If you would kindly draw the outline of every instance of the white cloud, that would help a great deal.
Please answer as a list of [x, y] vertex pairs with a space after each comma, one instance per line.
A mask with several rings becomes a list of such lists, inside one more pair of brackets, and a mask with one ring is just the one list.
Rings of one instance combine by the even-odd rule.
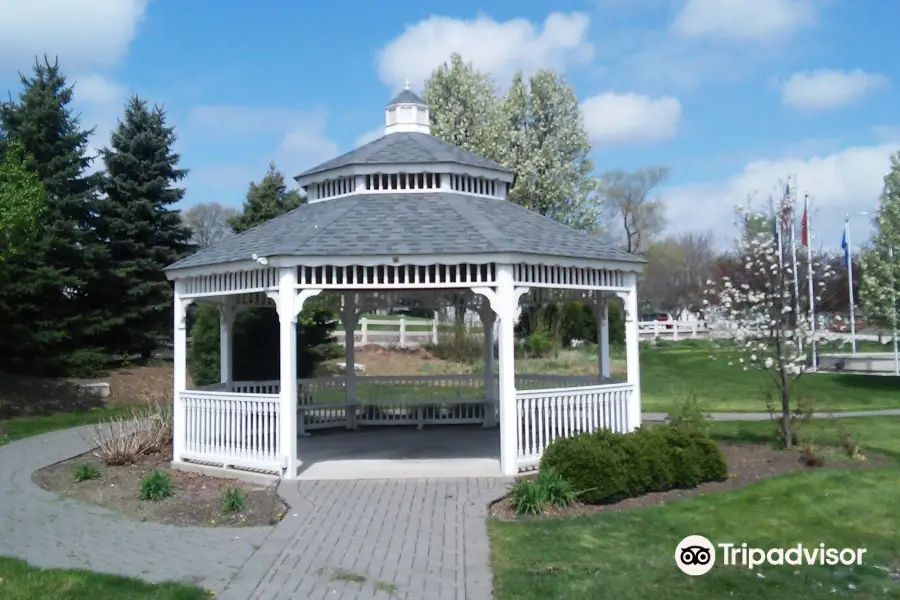
[[814, 71], [794, 73], [782, 86], [782, 101], [785, 106], [800, 110], [826, 110], [842, 107], [855, 102], [870, 94], [885, 88], [889, 83], [888, 78], [881, 74], [865, 72], [859, 69], [848, 71], [822, 69]]
[[380, 126], [376, 128], [366, 132], [360, 135], [355, 141], [355, 147], [359, 147], [369, 143], [383, 136], [384, 134], [384, 126]]
[[[327, 122], [324, 111], [318, 109], [308, 110], [274, 107], [268, 108], [220, 105], [208, 105], [193, 108], [188, 121], [188, 127], [197, 134], [212, 138], [235, 138], [274, 135], [278, 140], [270, 154], [261, 158], [247, 170], [235, 169], [240, 175], [241, 180], [247, 179], [246, 174], [254, 172], [260, 173], [250, 179], [258, 179], [265, 171], [265, 165], [270, 160], [274, 160], [287, 179], [338, 154], [338, 145], [326, 136]], [[222, 166], [197, 167], [194, 181], [215, 182], [222, 183]], [[227, 182], [234, 182], [234, 177], [226, 177]]]
[[759, 160], [747, 164], [743, 170], [724, 181], [683, 185], [667, 189], [662, 194], [666, 202], [670, 229], [674, 232], [686, 231], [711, 230], [717, 234], [720, 245], [728, 243], [735, 233], [732, 223], [735, 205], [746, 204], [748, 196], [754, 194], [752, 205], [761, 209], [766, 208], [769, 195], [777, 196], [789, 173], [794, 176], [801, 195], [809, 190], [811, 201], [811, 226], [814, 246], [837, 250], [843, 221], [850, 213], [855, 232], [854, 238], [858, 244], [867, 238], [870, 232], [869, 220], [864, 217], [853, 217], [861, 211], [871, 212], [878, 206], [878, 199], [883, 187], [883, 179], [890, 167], [890, 155], [900, 149], [896, 144], [882, 144], [874, 146], [849, 147], [834, 153], [806, 158], [791, 157], [772, 160]]
[[34, 56], [59, 56], [65, 67], [83, 68], [114, 65], [125, 55], [150, 0], [91, 0], [90, 4], [68, 0], [0, 0], [0, 66], [23, 70], [34, 61]]
[[750, 41], [767, 41], [788, 36], [800, 28], [812, 25], [817, 21], [816, 9], [813, 0], [688, 0], [672, 24], [671, 28], [673, 32], [684, 37]]
[[651, 98], [647, 96], [630, 93], [622, 94], [607, 92], [589, 98], [583, 101], [581, 106], [584, 117], [585, 127], [592, 142], [601, 145], [636, 143], [647, 143], [664, 140], [674, 136], [682, 116], [682, 108], [678, 99], [670, 97]]
[[586, 38], [590, 20], [586, 14], [574, 12], [569, 14], [556, 12], [548, 14], [541, 27], [522, 17], [500, 22], [481, 14], [470, 21], [441, 16], [432, 16], [406, 28], [404, 32], [379, 51], [377, 59], [379, 76], [385, 84], [398, 89], [407, 78], [418, 88], [436, 68], [447, 61], [453, 52], [460, 53], [466, 62], [472, 62], [478, 69], [491, 73], [498, 82], [508, 81], [516, 70], [531, 72], [541, 68], [552, 68], [563, 72], [568, 66], [588, 64], [594, 57], [594, 47]]

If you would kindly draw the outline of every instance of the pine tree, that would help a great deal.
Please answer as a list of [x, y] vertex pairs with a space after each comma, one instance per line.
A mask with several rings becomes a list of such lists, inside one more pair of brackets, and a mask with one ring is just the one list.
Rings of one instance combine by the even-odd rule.
[[305, 198], [301, 196], [297, 190], [288, 190], [282, 173], [276, 168], [275, 164], [270, 162], [267, 173], [259, 183], [251, 182], [244, 202], [242, 213], [228, 220], [228, 224], [235, 233], [240, 233], [296, 208], [305, 202]]
[[36, 173], [44, 189], [45, 209], [42, 235], [27, 255], [13, 257], [5, 266], [8, 275], [0, 288], [0, 303], [6, 311], [0, 321], [0, 366], [7, 369], [42, 374], [78, 374], [91, 372], [103, 367], [107, 358], [97, 344], [97, 335], [104, 330], [107, 320], [106, 310], [92, 296], [101, 279], [106, 250], [94, 232], [98, 177], [87, 172], [92, 160], [87, 153], [88, 140], [93, 130], [83, 130], [70, 108], [73, 92], [56, 62], [51, 63], [45, 56], [44, 61], [36, 61], [31, 76], [20, 74], [22, 89], [18, 97], [0, 104], [0, 129], [3, 146], [15, 142], [21, 145], [29, 169]]
[[111, 135], [109, 146], [99, 152], [106, 168], [101, 185], [105, 196], [98, 204], [98, 233], [109, 248], [110, 269], [104, 290], [107, 304], [118, 308], [106, 341], [109, 350], [121, 355], [140, 354], [143, 359], [148, 359], [161, 340], [171, 337], [172, 309], [172, 288], [161, 269], [186, 255], [190, 250], [191, 231], [184, 225], [179, 212], [170, 208], [183, 198], [185, 190], [175, 186], [187, 176], [187, 171], [178, 167], [180, 157], [172, 149], [176, 136], [173, 128], [167, 125], [165, 111], [160, 107], [149, 108], [146, 101], [134, 95], [126, 104], [124, 115]]

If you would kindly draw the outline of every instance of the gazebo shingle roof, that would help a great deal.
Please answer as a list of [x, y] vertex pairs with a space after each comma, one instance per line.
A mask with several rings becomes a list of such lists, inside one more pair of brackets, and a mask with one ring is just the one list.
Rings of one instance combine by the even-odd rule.
[[617, 248], [605, 245], [597, 238], [502, 199], [441, 192], [440, 193], [360, 194], [305, 205], [245, 232], [227, 238], [215, 246], [201, 251], [170, 266], [166, 270], [249, 260], [253, 256], [369, 256], [515, 253], [638, 263], [644, 260]]
[[408, 164], [453, 163], [465, 166], [471, 166], [509, 173], [514, 171], [495, 162], [461, 149], [456, 146], [441, 139], [427, 134], [414, 132], [402, 132], [384, 136], [358, 148], [319, 165], [300, 174], [296, 179], [325, 171], [353, 165], [389, 165]]

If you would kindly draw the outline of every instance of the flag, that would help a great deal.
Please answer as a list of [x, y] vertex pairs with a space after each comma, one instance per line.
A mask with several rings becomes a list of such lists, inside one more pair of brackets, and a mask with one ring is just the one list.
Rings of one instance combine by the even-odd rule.
[[847, 242], [847, 231], [845, 227], [842, 237], [841, 245], [844, 255], [844, 266], [849, 265], [850, 255], [849, 250], [849, 246]]
[[782, 231], [791, 228], [792, 218], [792, 212], [793, 208], [791, 194], [790, 185], [789, 182], [786, 186], [781, 208]]
[[808, 248], [809, 247], [808, 220], [808, 208], [804, 206], [804, 210], [801, 221], [801, 245]]

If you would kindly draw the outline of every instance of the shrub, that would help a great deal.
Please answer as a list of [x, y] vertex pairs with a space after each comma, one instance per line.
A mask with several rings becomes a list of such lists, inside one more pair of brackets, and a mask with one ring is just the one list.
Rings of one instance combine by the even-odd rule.
[[560, 507], [566, 507], [576, 501], [577, 494], [571, 485], [551, 468], [541, 470], [535, 479], [521, 479], [515, 482], [509, 491], [517, 513], [521, 515], [535, 515], [543, 513], [548, 504]]
[[151, 501], [158, 501], [170, 497], [174, 491], [171, 479], [164, 473], [155, 469], [150, 473], [142, 478], [139, 496], [140, 500]]
[[246, 496], [243, 491], [238, 488], [233, 487], [224, 491], [220, 498], [220, 508], [223, 513], [229, 513], [242, 511], [245, 507], [246, 503]]
[[102, 475], [101, 471], [96, 466], [89, 463], [83, 463], [74, 468], [74, 478], [76, 482], [99, 479]]
[[660, 492], [676, 488], [692, 488], [705, 481], [724, 480], [727, 476], [727, 467], [724, 457], [715, 442], [700, 429], [684, 425], [669, 425], [651, 428], [642, 428], [628, 434], [620, 434], [604, 430], [568, 438], [560, 438], [551, 443], [541, 459], [541, 470], [551, 469], [571, 485], [582, 501], [589, 504], [606, 504], [652, 492]]
[[525, 340], [525, 349], [528, 356], [532, 358], [544, 358], [552, 354], [558, 347], [544, 331], [535, 331], [528, 336]]
[[476, 363], [484, 358], [484, 338], [479, 335], [472, 335], [465, 331], [455, 331], [448, 334], [441, 334], [437, 344], [426, 344], [423, 348], [437, 358], [444, 360], [461, 363], [472, 364]]
[[173, 438], [173, 422], [172, 405], [154, 403], [131, 409], [130, 414], [119, 416], [96, 425], [93, 429], [93, 440], [97, 447], [93, 454], [104, 460], [107, 465], [123, 465], [133, 463], [139, 456], [160, 451], [165, 447], [171, 445]]
[[709, 432], [711, 425], [711, 416], [707, 408], [705, 403], [694, 394], [689, 394], [686, 398], [676, 401], [670, 410], [666, 419], [669, 424], [677, 426], [682, 425], [687, 425], [699, 429], [705, 433]]
[[[258, 308], [242, 312], [235, 317], [233, 340], [234, 380], [270, 380], [279, 378], [279, 325], [277, 312], [268, 308]], [[321, 363], [343, 355], [343, 351], [332, 336], [336, 326], [336, 317], [327, 307], [328, 296], [324, 295], [307, 300], [299, 315], [297, 326], [297, 377], [302, 378], [311, 377]], [[219, 317], [217, 308], [200, 305], [197, 309], [197, 317], [190, 331], [189, 368], [195, 386], [219, 382]]]

